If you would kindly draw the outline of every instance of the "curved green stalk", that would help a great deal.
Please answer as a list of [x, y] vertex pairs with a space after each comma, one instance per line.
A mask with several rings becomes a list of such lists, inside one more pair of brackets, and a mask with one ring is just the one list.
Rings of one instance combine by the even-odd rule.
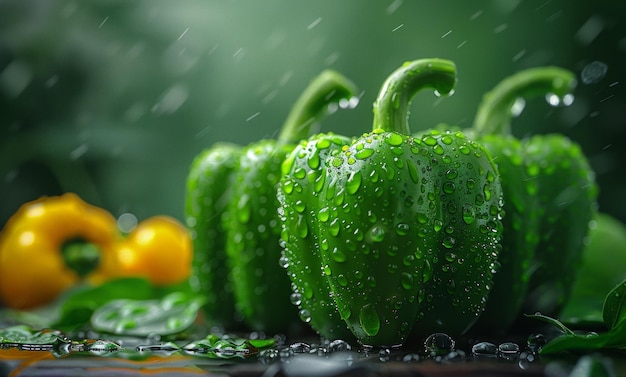
[[407, 62], [391, 74], [384, 83], [374, 104], [374, 118], [373, 129], [382, 129], [386, 131], [395, 131], [403, 134], [410, 135], [410, 128], [408, 122], [409, 107], [412, 99], [419, 90], [432, 87], [437, 95], [448, 95], [452, 93], [457, 81], [455, 65], [452, 61], [434, 58], [432, 59], [423, 59]]
[[516, 112], [514, 108], [518, 100], [528, 99], [539, 95], [552, 96], [559, 102], [563, 101], [573, 90], [576, 84], [576, 80], [573, 72], [557, 67], [539, 67], [521, 71], [504, 80], [489, 92], [485, 94], [477, 112], [473, 127], [478, 135], [491, 134], [511, 134], [510, 124], [512, 118]]
[[355, 84], [339, 73], [332, 70], [325, 70], [313, 80], [300, 96], [292, 108], [282, 128], [278, 139], [279, 143], [286, 144], [295, 144], [309, 137], [310, 130], [310, 126], [327, 114], [329, 105], [345, 99], [350, 99], [356, 96], [357, 89]]

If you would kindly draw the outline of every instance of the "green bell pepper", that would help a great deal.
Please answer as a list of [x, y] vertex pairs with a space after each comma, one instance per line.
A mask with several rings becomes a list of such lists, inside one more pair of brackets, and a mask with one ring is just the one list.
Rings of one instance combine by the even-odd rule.
[[241, 327], [240, 320], [252, 330], [270, 332], [287, 331], [291, 323], [300, 323], [296, 309], [290, 302], [290, 282], [284, 270], [278, 265], [282, 250], [279, 244], [281, 227], [278, 220], [276, 186], [280, 178], [281, 163], [299, 141], [309, 136], [311, 126], [325, 114], [330, 104], [352, 98], [356, 91], [354, 84], [336, 72], [328, 70], [319, 75], [302, 94], [292, 109], [277, 140], [263, 140], [244, 147], [228, 144], [219, 144], [202, 152], [192, 163], [187, 182], [185, 208], [187, 223], [192, 233], [194, 254], [191, 284], [194, 290], [206, 296], [205, 313], [209, 319], [230, 329]]
[[594, 175], [580, 147], [561, 134], [537, 135], [520, 140], [511, 134], [511, 118], [522, 110], [524, 101], [535, 96], [545, 96], [551, 105], [566, 104], [572, 99], [571, 94], [576, 82], [574, 75], [567, 70], [555, 67], [540, 67], [522, 71], [505, 79], [486, 95], [480, 105], [471, 131], [474, 138], [488, 149], [498, 166], [504, 194], [504, 227], [502, 243], [503, 249], [499, 257], [499, 270], [494, 279], [494, 287], [477, 327], [481, 331], [505, 333], [520, 316], [520, 312], [531, 314], [537, 312], [554, 317], [566, 302], [578, 270], [585, 239], [596, 205], [597, 188], [594, 181]]
[[483, 308], [491, 285], [493, 266], [499, 251], [502, 197], [496, 168], [486, 150], [459, 132], [429, 132], [418, 138], [410, 136], [407, 114], [412, 97], [421, 89], [429, 87], [442, 95], [450, 93], [456, 84], [456, 69], [452, 62], [439, 59], [424, 59], [406, 63], [387, 78], [374, 105], [373, 131], [355, 140], [330, 134], [316, 135], [301, 143], [285, 160], [278, 196], [281, 203], [282, 236], [287, 267], [301, 311], [306, 312], [310, 325], [323, 336], [330, 339], [343, 338], [349, 330], [362, 344], [381, 346], [403, 343], [412, 331], [415, 336], [425, 336], [436, 331], [444, 331], [453, 335], [462, 333], [475, 322]]

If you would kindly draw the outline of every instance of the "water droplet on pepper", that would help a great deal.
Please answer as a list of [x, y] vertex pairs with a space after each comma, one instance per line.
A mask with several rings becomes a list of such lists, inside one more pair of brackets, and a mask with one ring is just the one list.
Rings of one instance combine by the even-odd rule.
[[353, 172], [349, 177], [346, 183], [346, 190], [348, 194], [355, 194], [359, 189], [361, 185], [362, 179], [362, 175], [360, 171], [356, 171], [358, 172]]
[[385, 229], [379, 225], [375, 225], [368, 231], [368, 235], [367, 239], [371, 242], [381, 242], [384, 240], [385, 234]]
[[379, 333], [380, 329], [380, 319], [378, 314], [373, 304], [365, 304], [361, 309], [359, 313], [359, 322], [364, 332], [369, 336], [375, 336]]

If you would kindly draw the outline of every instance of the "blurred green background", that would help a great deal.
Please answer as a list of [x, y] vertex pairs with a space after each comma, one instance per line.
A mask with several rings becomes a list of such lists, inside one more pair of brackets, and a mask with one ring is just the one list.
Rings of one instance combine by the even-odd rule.
[[625, 178], [626, 124], [626, 49], [625, 4], [619, 1], [521, 0], [466, 1], [338, 0], [295, 1], [279, 0], [170, 1], [166, 0], [102, 1], [38, 0], [0, 0], [0, 227], [26, 200], [71, 191], [93, 204], [109, 209], [115, 216], [132, 212], [140, 220], [155, 214], [167, 214], [182, 220], [186, 174], [194, 156], [219, 140], [244, 144], [276, 135], [295, 99], [314, 76], [327, 67], [338, 70], [356, 82], [362, 91], [359, 107], [328, 116], [321, 130], [356, 136], [371, 129], [371, 105], [384, 78], [404, 61], [436, 56], [456, 61], [460, 80], [454, 97], [439, 99], [427, 92], [416, 95], [410, 119], [412, 130], [426, 129], [440, 122], [470, 126], [482, 95], [503, 78], [523, 68], [554, 64], [573, 70], [580, 77], [574, 105], [564, 108], [550, 108], [543, 99], [528, 102], [526, 110], [512, 126], [519, 137], [533, 133], [562, 132], [581, 144], [598, 176], [601, 209], [626, 222]]

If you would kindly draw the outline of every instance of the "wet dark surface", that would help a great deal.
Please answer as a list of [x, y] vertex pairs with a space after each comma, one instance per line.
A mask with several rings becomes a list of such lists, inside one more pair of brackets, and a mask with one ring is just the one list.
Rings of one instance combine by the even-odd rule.
[[[551, 358], [540, 356], [535, 347], [544, 340], [534, 335], [526, 339], [519, 337], [500, 342], [488, 341], [464, 340], [457, 342], [438, 333], [422, 345], [390, 348], [354, 347], [342, 341], [326, 342], [311, 338], [301, 341], [290, 342], [281, 337], [275, 337], [271, 345], [259, 348], [232, 341], [227, 334], [211, 348], [202, 347], [199, 342], [174, 341], [164, 342], [147, 339], [91, 340], [71, 340], [66, 338], [54, 344], [15, 344], [5, 343], [0, 346], [0, 376], [124, 376], [139, 375], [162, 376], [258, 376], [262, 377], [301, 376], [339, 377], [348, 376], [534, 376], [558, 377], [607, 375], [625, 375], [626, 354], [573, 355]], [[575, 374], [583, 371], [593, 371], [586, 374]]]

